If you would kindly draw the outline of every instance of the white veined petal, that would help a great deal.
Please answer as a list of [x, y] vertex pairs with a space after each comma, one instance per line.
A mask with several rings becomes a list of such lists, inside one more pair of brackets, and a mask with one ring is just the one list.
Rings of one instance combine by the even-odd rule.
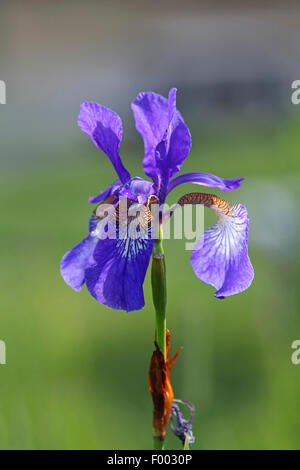
[[196, 244], [191, 259], [191, 263], [196, 275], [204, 282], [211, 285], [217, 289], [215, 296], [221, 298], [238, 293], [248, 288], [252, 281], [254, 276], [253, 268], [248, 255], [248, 232], [249, 220], [246, 208], [242, 205], [233, 206], [233, 211], [228, 215], [221, 215], [217, 223], [205, 231]]

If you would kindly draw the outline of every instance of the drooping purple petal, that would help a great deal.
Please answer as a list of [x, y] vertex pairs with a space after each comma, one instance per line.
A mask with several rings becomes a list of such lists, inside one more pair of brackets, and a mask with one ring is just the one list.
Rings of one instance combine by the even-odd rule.
[[98, 195], [94, 197], [90, 197], [88, 200], [89, 203], [98, 203], [104, 200], [108, 197], [113, 195], [117, 193], [119, 189], [122, 185], [119, 179], [113, 183], [111, 185]]
[[234, 190], [240, 187], [240, 183], [244, 180], [244, 177], [240, 178], [230, 179], [224, 179], [209, 173], [194, 172], [192, 173], [187, 173], [176, 177], [169, 182], [168, 189], [168, 195], [176, 186], [186, 183], [193, 183], [204, 186], [211, 187], [217, 187], [221, 190], [225, 192], [226, 191]]
[[101, 149], [110, 159], [122, 183], [125, 183], [130, 178], [130, 174], [124, 167], [119, 154], [119, 149], [122, 138], [122, 122], [119, 116], [111, 110], [95, 102], [82, 102], [80, 109], [80, 113], [78, 119], [78, 125], [91, 139], [97, 147]]
[[196, 275], [205, 283], [212, 285], [218, 291], [214, 294], [218, 298], [223, 298], [243, 291], [249, 287], [253, 279], [254, 275], [253, 269], [248, 254], [248, 234], [249, 218], [246, 208], [242, 205], [236, 205], [231, 215], [220, 216], [218, 223], [217, 223], [205, 231], [196, 244], [191, 257], [191, 263]]
[[143, 164], [145, 173], [152, 178], [156, 185], [157, 191], [161, 196], [162, 203], [166, 195], [167, 187], [170, 178], [179, 171], [183, 162], [189, 153], [191, 145], [191, 135], [180, 113], [176, 109], [176, 89], [172, 88], [169, 93], [168, 100], [154, 92], [140, 93], [136, 99], [132, 104], [132, 109], [136, 123], [136, 127], [144, 139], [145, 153]]
[[79, 292], [81, 288], [85, 281], [85, 270], [94, 264], [93, 253], [97, 243], [98, 239], [89, 235], [80, 242], [80, 243], [67, 252], [62, 259], [60, 264], [61, 268], [61, 274], [67, 284], [75, 290]]
[[94, 253], [96, 265], [86, 270], [85, 277], [87, 289], [98, 301], [112, 308], [126, 310], [127, 312], [141, 309], [144, 305], [143, 284], [153, 248], [153, 239], [139, 238], [134, 239], [129, 237], [122, 239], [111, 239], [99, 240]]

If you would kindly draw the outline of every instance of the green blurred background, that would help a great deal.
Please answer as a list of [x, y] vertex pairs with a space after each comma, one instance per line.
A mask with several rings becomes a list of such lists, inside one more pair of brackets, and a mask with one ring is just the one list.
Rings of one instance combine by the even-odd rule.
[[[293, 49], [291, 37], [287, 47], [283, 24], [296, 15], [293, 5], [277, 11], [248, 10], [237, 10], [234, 1], [229, 11], [211, 10], [205, 3], [186, 2], [184, 14], [180, 6], [154, 14], [134, 2], [125, 12], [118, 3], [113, 6], [90, 3], [88, 12], [75, 2], [69, 19], [67, 7], [57, 4], [6, 3], [4, 9], [2, 33], [7, 39], [0, 76], [7, 84], [7, 105], [0, 105], [1, 195], [1, 296], [0, 339], [6, 341], [7, 365], [0, 365], [0, 449], [151, 449], [152, 404], [148, 389], [148, 367], [153, 348], [154, 322], [149, 271], [144, 286], [146, 305], [142, 311], [128, 313], [114, 311], [96, 302], [84, 288], [77, 294], [60, 277], [59, 262], [64, 253], [85, 236], [91, 208], [86, 198], [97, 193], [115, 179], [110, 162], [75, 125], [81, 100], [92, 99], [112, 108], [123, 117], [125, 138], [121, 148], [124, 163], [132, 174], [142, 176], [143, 145], [129, 113], [129, 104], [139, 91], [151, 89], [165, 95], [170, 85], [179, 87], [178, 106], [192, 131], [193, 147], [182, 171], [205, 171], [227, 178], [247, 176], [241, 188], [225, 196], [231, 202], [241, 202], [247, 206], [251, 220], [249, 251], [255, 271], [255, 280], [247, 292], [221, 301], [213, 298], [214, 289], [201, 283], [194, 274], [182, 239], [165, 241], [168, 290], [168, 326], [171, 331], [171, 353], [184, 346], [172, 372], [172, 380], [175, 397], [193, 402], [196, 408], [193, 430], [196, 438], [194, 449], [299, 449], [300, 421], [300, 367], [291, 363], [291, 343], [300, 337], [299, 289], [300, 267], [299, 247], [300, 109], [290, 104], [290, 82], [298, 77], [297, 47]], [[263, 53], [255, 41], [260, 37], [264, 45], [274, 32], [274, 18], [278, 19], [277, 42], [283, 46], [267, 56], [271, 65], [262, 72], [260, 65]], [[194, 26], [190, 44], [198, 52], [187, 57], [184, 34], [177, 36], [176, 31], [190, 32], [189, 25]], [[226, 67], [222, 68], [220, 48], [229, 33], [235, 49], [224, 48]], [[182, 445], [168, 429], [165, 448], [179, 449]], [[175, 202], [177, 195], [196, 189], [191, 184], [176, 190], [168, 202]], [[282, 75], [282, 67], [276, 61], [279, 53], [289, 59]], [[155, 32], [159, 20], [161, 50], [155, 52], [157, 37]], [[262, 32], [244, 33], [256, 21]], [[250, 36], [253, 40], [254, 55], [245, 47]], [[214, 216], [205, 212], [205, 225], [213, 224]], [[173, 44], [168, 35], [172, 29], [179, 43]], [[231, 38], [237, 15], [241, 25]], [[250, 62], [252, 69], [251, 80], [245, 64]], [[262, 19], [275, 15], [269, 26]], [[99, 28], [91, 33], [89, 20]], [[202, 62], [209, 50], [209, 62]], [[191, 67], [182, 70], [181, 61]], [[146, 39], [139, 35], [146, 30]]]

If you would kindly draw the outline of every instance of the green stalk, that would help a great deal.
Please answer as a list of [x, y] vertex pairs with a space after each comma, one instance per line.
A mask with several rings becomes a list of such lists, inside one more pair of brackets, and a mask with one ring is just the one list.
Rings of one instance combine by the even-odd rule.
[[153, 440], [153, 450], [164, 450], [164, 441], [163, 441], [156, 437], [154, 437]]
[[[159, 229], [159, 238], [154, 240], [154, 242], [151, 277], [153, 302], [155, 309], [155, 331], [156, 341], [166, 360], [166, 303], [167, 299], [166, 292], [166, 268], [165, 259], [162, 242], [163, 238], [162, 226], [160, 224]], [[154, 436], [154, 450], [163, 450], [164, 442], [157, 437]]]
[[151, 276], [152, 286], [152, 293], [156, 316], [155, 317], [156, 339], [158, 345], [166, 359], [166, 304], [167, 300], [166, 289], [166, 268], [165, 259], [162, 242], [163, 238], [162, 228], [160, 225], [159, 232], [159, 238], [155, 240], [154, 244]]

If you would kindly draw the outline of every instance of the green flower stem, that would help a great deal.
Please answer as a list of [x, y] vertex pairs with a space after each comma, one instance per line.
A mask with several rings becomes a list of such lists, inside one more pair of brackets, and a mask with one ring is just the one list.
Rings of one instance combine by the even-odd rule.
[[167, 300], [166, 289], [166, 266], [162, 243], [163, 236], [162, 232], [162, 228], [160, 225], [159, 234], [159, 238], [154, 241], [153, 255], [151, 276], [152, 286], [152, 293], [156, 316], [156, 340], [159, 347], [163, 353], [166, 359], [166, 304]]
[[153, 450], [164, 450], [164, 441], [163, 441], [156, 437], [154, 437], [153, 440]]
[[[152, 269], [151, 273], [152, 289], [153, 301], [156, 315], [155, 318], [155, 326], [156, 342], [166, 358], [166, 303], [167, 299], [166, 292], [166, 266], [162, 243], [163, 237], [162, 227], [160, 224], [159, 229], [159, 238], [155, 239], [153, 251]], [[154, 437], [154, 450], [163, 450], [164, 442], [157, 437]]]

